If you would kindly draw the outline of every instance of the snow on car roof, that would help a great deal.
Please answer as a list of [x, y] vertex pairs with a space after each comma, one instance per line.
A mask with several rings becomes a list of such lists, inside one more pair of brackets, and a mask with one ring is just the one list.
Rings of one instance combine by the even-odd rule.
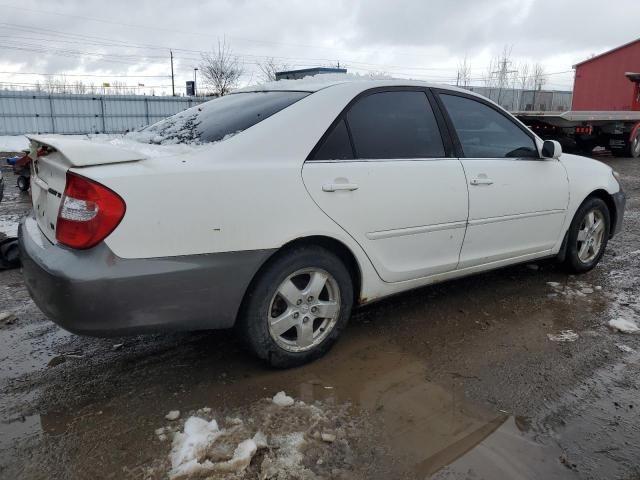
[[[298, 91], [315, 92], [322, 89], [336, 85], [345, 83], [360, 82], [371, 84], [373, 86], [381, 86], [402, 84], [408, 86], [436, 86], [423, 81], [402, 79], [382, 75], [378, 76], [372, 75], [342, 74], [322, 74], [318, 75], [305, 77], [297, 80], [279, 80], [245, 87], [232, 92], [237, 93], [271, 91]], [[451, 88], [447, 86], [440, 86], [444, 88]]]

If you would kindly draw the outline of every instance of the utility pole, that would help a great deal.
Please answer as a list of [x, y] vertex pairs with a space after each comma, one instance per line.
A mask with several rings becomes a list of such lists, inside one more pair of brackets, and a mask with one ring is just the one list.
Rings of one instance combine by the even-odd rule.
[[172, 89], [172, 96], [175, 96], [175, 92], [174, 75], [174, 70], [173, 57], [172, 50], [170, 50], [171, 69]]
[[194, 69], [194, 86], [193, 93], [194, 91], [194, 96], [197, 96], [196, 89], [197, 82], [196, 84], [197, 77], [197, 73], [198, 69], [196, 66]]

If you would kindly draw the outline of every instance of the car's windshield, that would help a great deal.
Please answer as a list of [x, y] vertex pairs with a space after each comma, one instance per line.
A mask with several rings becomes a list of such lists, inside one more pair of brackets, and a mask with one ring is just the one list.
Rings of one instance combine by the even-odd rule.
[[307, 96], [309, 92], [283, 91], [271, 91], [269, 92], [249, 92], [227, 95], [193, 107], [154, 124], [134, 133], [136, 140], [158, 144], [193, 143], [206, 143], [219, 141], [245, 130]]

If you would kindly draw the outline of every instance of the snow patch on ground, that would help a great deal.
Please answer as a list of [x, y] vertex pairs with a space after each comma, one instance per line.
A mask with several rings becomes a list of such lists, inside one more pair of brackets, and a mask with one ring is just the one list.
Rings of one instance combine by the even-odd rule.
[[4, 234], [8, 237], [13, 237], [17, 236], [18, 226], [20, 219], [19, 215], [2, 215], [0, 218], [0, 233]]
[[622, 344], [616, 344], [616, 347], [621, 351], [627, 353], [635, 353], [635, 350], [632, 348], [626, 345]]
[[174, 410], [172, 411], [171, 411], [164, 417], [168, 420], [172, 421], [178, 419], [180, 416], [180, 411], [178, 410]]
[[559, 333], [555, 334], [547, 334], [548, 339], [551, 341], [563, 343], [576, 341], [580, 337], [577, 333], [572, 330], [563, 330]]
[[23, 150], [28, 148], [29, 142], [25, 136], [21, 135], [15, 136], [0, 136], [0, 152], [19, 152]]
[[290, 406], [294, 404], [294, 401], [292, 397], [287, 396], [285, 392], [284, 391], [280, 391], [272, 399], [273, 403], [279, 406], [284, 407]]
[[601, 286], [595, 286], [583, 281], [561, 283], [557, 282], [553, 282], [545, 282], [554, 290], [553, 297], [564, 297], [569, 300], [578, 297], [586, 297], [597, 291], [603, 290]]
[[635, 321], [630, 320], [623, 318], [618, 318], [609, 320], [608, 325], [615, 330], [624, 333], [636, 334], [640, 333], [640, 328]]
[[[190, 413], [187, 419], [171, 422], [153, 431], [160, 442], [171, 440], [171, 447], [166, 459], [166, 471], [171, 480], [271, 479], [276, 480], [308, 478], [352, 478], [354, 461], [350, 441], [357, 441], [362, 432], [362, 426], [351, 415], [349, 405], [336, 405], [332, 402], [324, 403], [317, 401], [311, 404], [296, 400], [279, 391], [275, 396], [258, 401], [226, 417], [206, 407]], [[287, 408], [283, 408], [273, 401], [275, 397], [286, 400]]]

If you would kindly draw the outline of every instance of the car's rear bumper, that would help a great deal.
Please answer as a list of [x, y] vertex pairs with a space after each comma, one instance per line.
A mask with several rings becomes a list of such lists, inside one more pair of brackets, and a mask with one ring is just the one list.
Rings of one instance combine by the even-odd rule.
[[89, 250], [72, 250], [53, 244], [46, 239], [32, 217], [26, 217], [19, 226], [19, 242], [25, 282], [34, 301], [50, 319], [71, 332], [100, 336], [111, 336], [167, 330], [187, 330], [225, 328], [233, 326], [245, 291], [257, 270], [271, 254], [273, 250], [262, 250], [144, 259], [124, 259], [117, 256], [103, 243]]
[[615, 222], [611, 230], [611, 236], [618, 234], [622, 229], [625, 208], [626, 202], [626, 194], [621, 190], [618, 192], [613, 194], [612, 196], [616, 209]]

